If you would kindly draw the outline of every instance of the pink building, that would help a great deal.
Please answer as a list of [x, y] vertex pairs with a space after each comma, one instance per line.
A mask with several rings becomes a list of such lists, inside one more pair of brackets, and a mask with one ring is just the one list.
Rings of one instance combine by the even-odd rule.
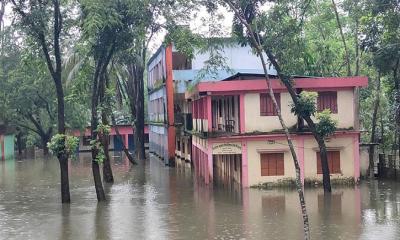
[[[109, 147], [111, 151], [123, 151], [123, 143], [130, 150], [134, 150], [134, 140], [133, 136], [134, 130], [131, 125], [118, 125], [118, 130], [121, 136], [120, 138], [116, 132], [116, 127], [114, 126], [111, 127], [110, 138], [110, 142], [109, 140], [110, 145]], [[73, 135], [80, 138], [79, 149], [80, 152], [91, 151], [90, 143], [91, 139], [90, 127], [87, 127], [84, 131], [76, 130], [78, 129], [72, 131]], [[148, 147], [148, 127], [146, 124], [145, 129], [145, 146]]]
[[[199, 82], [192, 91], [185, 93], [186, 100], [192, 103], [193, 124], [192, 141], [192, 160], [196, 173], [207, 183], [212, 183], [213, 179], [236, 181], [244, 187], [283, 180], [290, 180], [295, 178], [295, 169], [289, 148], [271, 100], [267, 93], [267, 85], [261, 74], [238, 74], [222, 81], [214, 82]], [[338, 121], [337, 130], [327, 141], [328, 155], [328, 161], [332, 179], [353, 179], [358, 182], [360, 174], [359, 141], [357, 98], [355, 94], [356, 87], [366, 87], [369, 80], [365, 77], [324, 77], [318, 78], [303, 77], [294, 79], [294, 85], [298, 91], [313, 91], [318, 93], [317, 107], [319, 111], [328, 108], [332, 110], [332, 117]], [[292, 137], [297, 153], [301, 168], [301, 177], [303, 181], [320, 181], [322, 177], [319, 157], [318, 146], [311, 133], [304, 129], [299, 131], [299, 120], [291, 111], [291, 97], [278, 78], [272, 77], [272, 86], [286, 124], [292, 130]]]

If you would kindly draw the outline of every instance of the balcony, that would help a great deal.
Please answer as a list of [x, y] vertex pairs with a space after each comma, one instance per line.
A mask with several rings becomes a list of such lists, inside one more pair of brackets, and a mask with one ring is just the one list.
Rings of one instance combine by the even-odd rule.
[[175, 124], [178, 125], [183, 126], [183, 127], [185, 131], [192, 131], [193, 129], [193, 123], [192, 114], [190, 113], [175, 113]]
[[239, 122], [240, 117], [239, 96], [217, 96], [212, 98], [212, 112], [211, 110], [212, 115], [211, 120], [212, 118], [212, 131], [215, 133], [240, 133], [240, 120]]

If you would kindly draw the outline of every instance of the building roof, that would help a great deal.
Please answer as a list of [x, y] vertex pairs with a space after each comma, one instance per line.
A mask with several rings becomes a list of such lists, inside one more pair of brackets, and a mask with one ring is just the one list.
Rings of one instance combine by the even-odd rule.
[[[216, 94], [225, 93], [250, 92], [260, 92], [265, 91], [268, 87], [264, 77], [260, 78], [256, 78], [243, 80], [228, 80], [216, 82], [200, 82], [190, 92], [186, 92], [186, 98], [191, 98], [202, 93], [212, 93]], [[368, 85], [368, 77], [357, 76], [355, 77], [294, 77], [293, 82], [295, 88], [314, 90], [318, 89], [333, 90], [346, 88], [365, 87]], [[271, 80], [271, 85], [274, 90], [281, 91], [285, 91], [286, 87], [276, 77]]]
[[[260, 79], [265, 77], [265, 74], [263, 69], [255, 69], [255, 70], [239, 72], [224, 79], [222, 81], [241, 80], [249, 80]], [[271, 78], [278, 78], [277, 72], [274, 70], [272, 70], [272, 72], [270, 68], [268, 76]], [[309, 76], [305, 76], [293, 75], [294, 78], [316, 78], [318, 77]]]

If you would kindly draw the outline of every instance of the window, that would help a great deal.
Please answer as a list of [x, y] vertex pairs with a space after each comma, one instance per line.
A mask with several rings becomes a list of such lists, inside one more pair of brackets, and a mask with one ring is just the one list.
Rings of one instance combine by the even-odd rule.
[[[277, 112], [272, 100], [269, 95], [270, 94], [262, 93], [264, 94], [260, 94], [260, 115], [263, 116], [277, 116]], [[280, 108], [280, 95], [279, 93], [275, 93], [274, 95], [278, 105]]]
[[261, 161], [261, 176], [280, 176], [284, 175], [284, 153], [262, 153], [261, 155], [260, 153]]
[[172, 55], [172, 64], [173, 70], [187, 70], [192, 68], [192, 64], [191, 59], [190, 59], [183, 54], [178, 52], [173, 52]]
[[330, 109], [331, 111], [331, 113], [338, 113], [337, 98], [337, 92], [331, 92], [333, 91], [329, 92], [319, 92], [318, 94], [317, 105], [317, 109], [318, 111], [322, 111], [326, 109]]
[[[327, 151], [328, 163], [329, 168], [331, 175], [332, 173], [334, 174], [341, 173], [340, 164], [340, 151]], [[317, 174], [322, 174], [321, 160], [320, 156], [320, 152], [317, 152]]]

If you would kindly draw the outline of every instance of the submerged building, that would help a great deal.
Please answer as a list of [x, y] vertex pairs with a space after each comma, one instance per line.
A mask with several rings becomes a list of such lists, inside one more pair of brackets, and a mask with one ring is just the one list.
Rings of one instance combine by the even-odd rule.
[[[192, 144], [192, 160], [197, 173], [207, 184], [215, 179], [225, 181], [234, 181], [245, 187], [271, 182], [290, 180], [295, 179], [295, 169], [291, 154], [274, 106], [267, 92], [267, 84], [263, 75], [253, 74], [238, 74], [218, 82], [202, 82], [197, 84], [194, 89], [186, 93], [186, 100], [192, 103], [193, 119]], [[297, 91], [312, 91], [318, 93], [317, 110], [331, 109], [332, 117], [337, 120], [337, 131], [326, 140], [329, 167], [332, 179], [346, 179], [358, 181], [360, 174], [358, 112], [357, 108], [356, 87], [366, 87], [369, 80], [365, 77], [324, 77], [318, 78], [308, 77], [294, 78], [294, 85]], [[295, 147], [301, 170], [301, 178], [303, 182], [308, 181], [313, 182], [322, 180], [322, 173], [319, 157], [319, 148], [311, 133], [307, 129], [299, 126], [300, 121], [291, 111], [291, 97], [285, 88], [277, 77], [271, 76], [272, 86], [283, 117], [291, 132], [291, 136]]]
[[[134, 128], [130, 125], [119, 125], [115, 126], [111, 126], [109, 137], [109, 151], [123, 151], [123, 146], [127, 147], [128, 149], [133, 151], [135, 149], [134, 136]], [[87, 152], [91, 151], [91, 130], [89, 126], [83, 130], [76, 129], [71, 131], [73, 135], [79, 138], [79, 143], [78, 152]], [[148, 127], [149, 126], [145, 125], [145, 148], [148, 148]], [[117, 128], [119, 134], [117, 134]]]
[[[166, 165], [174, 166], [176, 161], [190, 161], [197, 175], [204, 179], [205, 183], [210, 183], [214, 180], [233, 181], [244, 187], [270, 182], [293, 180], [295, 176], [295, 169], [287, 142], [273, 104], [267, 93], [267, 86], [259, 58], [253, 54], [250, 48], [231, 43], [223, 47], [222, 51], [228, 70], [220, 69], [212, 75], [202, 73], [211, 54], [207, 52], [197, 52], [191, 60], [176, 50], [173, 45], [163, 46], [150, 58], [147, 68], [148, 76], [149, 151], [160, 158]], [[357, 88], [367, 86], [368, 81], [367, 77], [298, 77], [293, 80], [296, 91], [313, 91], [318, 93], [317, 107], [319, 111], [329, 108], [334, 119], [338, 121], [337, 130], [327, 141], [329, 166], [332, 179], [358, 180], [360, 175], [358, 113], [358, 99], [355, 93]], [[322, 179], [318, 146], [312, 135], [298, 118], [291, 111], [291, 97], [278, 78], [274, 69], [269, 69], [273, 89], [284, 119], [290, 130], [300, 164], [302, 181], [318, 181]]]
[[14, 157], [15, 140], [14, 129], [12, 129], [3, 124], [0, 123], [0, 160], [3, 160]]
[[221, 50], [221, 56], [225, 61], [224, 67], [211, 72], [206, 71], [208, 61], [210, 57], [211, 53], [208, 51], [201, 52], [197, 51], [192, 59], [190, 59], [176, 49], [173, 45], [161, 46], [150, 59], [147, 66], [148, 78], [147, 86], [148, 88], [148, 112], [149, 134], [149, 146], [150, 152], [156, 155], [167, 165], [174, 166], [176, 157], [183, 160], [191, 161], [191, 134], [189, 134], [192, 129], [192, 104], [185, 100], [185, 93], [194, 82], [202, 82], [217, 81], [228, 77], [237, 72], [258, 73], [262, 73], [262, 67], [259, 63], [258, 57], [254, 55], [249, 47], [243, 47], [226, 38], [226, 43]]

